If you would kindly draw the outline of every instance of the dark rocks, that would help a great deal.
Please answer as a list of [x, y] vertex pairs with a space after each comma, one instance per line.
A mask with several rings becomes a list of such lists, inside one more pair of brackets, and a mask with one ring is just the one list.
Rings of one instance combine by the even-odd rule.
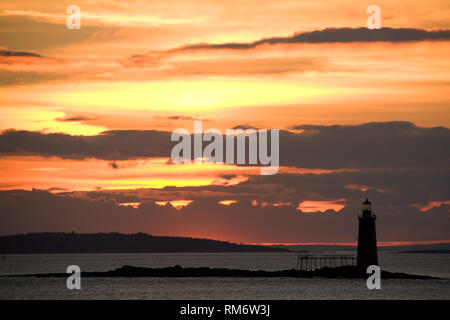
[[[304, 278], [318, 277], [331, 278], [346, 278], [350, 279], [357, 278], [367, 278], [369, 275], [359, 269], [355, 266], [347, 266], [331, 268], [327, 267], [310, 271], [297, 270], [293, 269], [276, 271], [254, 270], [229, 269], [225, 268], [210, 268], [206, 267], [190, 268], [184, 268], [178, 265], [173, 267], [157, 268], [151, 268], [130, 266], [126, 265], [111, 271], [97, 272], [82, 272], [81, 277], [281, 277]], [[381, 271], [381, 279], [439, 279], [431, 276], [414, 275], [402, 273], [396, 273], [385, 271]], [[67, 273], [50, 273], [48, 274], [21, 275], [31, 277], [68, 277]]]

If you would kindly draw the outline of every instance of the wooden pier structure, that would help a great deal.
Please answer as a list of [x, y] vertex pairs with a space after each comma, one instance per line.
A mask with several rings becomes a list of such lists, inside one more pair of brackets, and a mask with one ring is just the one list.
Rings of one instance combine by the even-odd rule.
[[319, 269], [323, 267], [335, 267], [346, 266], [350, 265], [355, 266], [357, 261], [357, 257], [348, 255], [312, 255], [307, 251], [298, 251], [297, 270], [312, 271]]

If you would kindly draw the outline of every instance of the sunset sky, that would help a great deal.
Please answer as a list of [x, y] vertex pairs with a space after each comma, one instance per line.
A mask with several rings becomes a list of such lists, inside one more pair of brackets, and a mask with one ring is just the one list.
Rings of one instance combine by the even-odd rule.
[[[0, 234], [49, 231], [106, 232], [146, 232], [158, 235], [182, 235], [250, 243], [353, 243], [357, 236], [357, 215], [366, 196], [372, 201], [377, 220], [378, 240], [386, 244], [403, 242], [450, 242], [450, 3], [446, 1], [267, 1], [263, 0], [71, 1], [0, 1]], [[261, 176], [258, 167], [207, 163], [182, 165], [172, 164], [170, 133], [179, 127], [192, 131], [194, 120], [203, 120], [203, 129], [251, 128], [280, 129], [280, 169], [277, 175]], [[373, 3], [381, 8], [381, 30], [368, 30], [366, 8]], [[68, 30], [66, 8], [73, 3], [81, 8], [81, 29]]]

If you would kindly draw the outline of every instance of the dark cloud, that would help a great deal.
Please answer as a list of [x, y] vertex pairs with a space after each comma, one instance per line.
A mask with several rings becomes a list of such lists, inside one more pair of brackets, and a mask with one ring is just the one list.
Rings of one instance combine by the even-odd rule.
[[54, 119], [61, 122], [73, 122], [80, 121], [95, 120], [95, 118], [92, 118], [84, 116], [69, 116], [71, 117], [59, 118]]
[[61, 122], [72, 122], [83, 121], [96, 120], [99, 118], [95, 118], [79, 115], [77, 116], [72, 116], [61, 118], [57, 118], [54, 120]]
[[301, 125], [291, 128], [304, 131], [298, 134], [286, 133], [280, 137], [280, 162], [285, 165], [292, 165], [310, 168], [316, 167], [320, 168], [369, 167], [412, 167], [431, 168], [435, 167], [448, 168], [450, 156], [450, 130], [444, 127], [424, 128], [418, 127], [409, 122], [393, 121], [395, 122], [374, 122], [357, 125], [342, 125], [324, 126]]
[[1, 50], [0, 52], [0, 56], [5, 57], [35, 57], [39, 58], [43, 56], [40, 55], [32, 52], [20, 51], [13, 51]]
[[[31, 232], [65, 231], [90, 232], [112, 232], [117, 231], [126, 233], [142, 231], [155, 234], [197, 236], [247, 242], [340, 242], [355, 241], [357, 236], [357, 215], [360, 211], [361, 200], [348, 201], [347, 206], [338, 213], [331, 211], [313, 214], [302, 214], [293, 207], [255, 207], [248, 201], [239, 202], [228, 207], [220, 205], [213, 199], [203, 199], [197, 200], [187, 207], [178, 211], [170, 206], [159, 206], [152, 202], [144, 202], [137, 209], [119, 206], [116, 202], [105, 199], [92, 200], [51, 194], [46, 191], [0, 191], [1, 221], [0, 234], [9, 234]], [[383, 206], [374, 201], [377, 215], [378, 241], [392, 241], [437, 240], [448, 239], [450, 231], [447, 207], [433, 208], [425, 214], [412, 207], [406, 208], [400, 205]], [[39, 207], [39, 215], [35, 210]]]
[[[323, 126], [301, 125], [291, 128], [302, 132], [280, 131], [280, 165], [307, 168], [323, 168], [327, 169], [350, 168], [448, 168], [450, 156], [450, 129], [442, 127], [422, 128], [408, 122], [374, 122], [358, 125], [343, 125]], [[0, 155], [21, 155], [32, 154], [76, 159], [93, 158], [108, 160], [120, 160], [157, 157], [169, 157], [175, 142], [170, 141], [171, 132], [159, 131], [117, 130], [104, 132], [95, 136], [75, 136], [59, 133], [48, 134], [37, 132], [7, 130], [0, 134]]]
[[170, 156], [171, 145], [170, 144], [170, 133], [159, 131], [141, 131], [131, 130], [107, 131], [95, 136], [73, 136], [68, 134], [58, 133], [47, 134], [39, 132], [7, 130], [0, 133], [0, 154], [34, 154], [46, 156], [55, 156], [73, 159], [94, 158], [108, 160], [121, 160], [137, 158]]
[[113, 169], [119, 169], [119, 167], [117, 163], [113, 161], [111, 162], [109, 162], [109, 166]]
[[232, 128], [233, 129], [243, 129], [241, 130], [253, 129], [257, 130], [258, 129], [254, 126], [253, 126], [246, 124], [239, 124], [241, 125], [237, 125]]
[[251, 49], [266, 44], [284, 44], [307, 43], [340, 43], [363, 42], [401, 42], [422, 41], [429, 40], [433, 41], [444, 40], [450, 40], [450, 30], [435, 30], [429, 31], [421, 29], [407, 28], [384, 28], [371, 30], [367, 28], [326, 28], [328, 29], [297, 33], [292, 36], [286, 37], [277, 37], [267, 38], [248, 43], [199, 44], [189, 45], [172, 51], [179, 51], [205, 49], [232, 49], [236, 50]]
[[155, 119], [164, 120], [188, 120], [192, 121], [196, 120], [203, 121], [210, 121], [210, 119], [204, 119], [196, 118], [189, 116], [180, 115], [166, 116], [155, 115], [154, 117]]

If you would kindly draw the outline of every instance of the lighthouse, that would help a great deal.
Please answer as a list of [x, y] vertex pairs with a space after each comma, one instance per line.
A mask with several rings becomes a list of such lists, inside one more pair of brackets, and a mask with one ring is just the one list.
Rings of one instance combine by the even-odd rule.
[[373, 265], [378, 265], [376, 234], [375, 222], [376, 218], [372, 211], [371, 204], [367, 198], [362, 205], [362, 215], [358, 216], [359, 223], [358, 236], [357, 266], [362, 270], [366, 270], [368, 266]]

